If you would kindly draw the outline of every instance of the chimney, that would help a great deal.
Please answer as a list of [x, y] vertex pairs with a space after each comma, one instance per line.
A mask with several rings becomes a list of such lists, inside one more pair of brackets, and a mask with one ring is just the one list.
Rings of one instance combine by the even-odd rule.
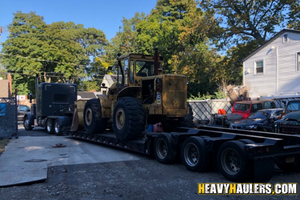
[[10, 73], [9, 72], [7, 76], [8, 84], [8, 97], [11, 98], [12, 96], [12, 78]]

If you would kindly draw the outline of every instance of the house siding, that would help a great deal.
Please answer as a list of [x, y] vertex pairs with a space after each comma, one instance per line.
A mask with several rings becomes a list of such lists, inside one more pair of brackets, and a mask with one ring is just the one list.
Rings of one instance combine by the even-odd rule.
[[[291, 32], [283, 33], [270, 43], [262, 48], [257, 52], [246, 60], [243, 64], [244, 68], [244, 85], [248, 86], [249, 92], [249, 97], [255, 98], [258, 96], [278, 96], [282, 95], [289, 96], [295, 96], [298, 91], [300, 96], [300, 72], [296, 70], [296, 53], [300, 51], [300, 33], [289, 33]], [[263, 59], [264, 63], [264, 74], [256, 75], [254, 74], [255, 66], [255, 62]], [[288, 33], [288, 42], [283, 44], [283, 35]], [[248, 69], [249, 74], [245, 74]]]

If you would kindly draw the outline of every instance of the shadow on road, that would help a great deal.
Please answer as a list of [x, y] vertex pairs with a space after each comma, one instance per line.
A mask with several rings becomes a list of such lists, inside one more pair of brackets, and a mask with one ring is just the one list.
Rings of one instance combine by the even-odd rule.
[[46, 133], [44, 129], [44, 128], [39, 127], [33, 128], [34, 129], [30, 131], [26, 131], [24, 128], [22, 123], [18, 123], [18, 136], [48, 136], [50, 135]]

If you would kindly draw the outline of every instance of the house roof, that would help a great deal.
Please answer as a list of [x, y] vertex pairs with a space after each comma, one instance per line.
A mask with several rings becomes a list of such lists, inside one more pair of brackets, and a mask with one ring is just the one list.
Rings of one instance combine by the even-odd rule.
[[77, 95], [80, 96], [82, 98], [96, 98], [96, 94], [95, 96], [94, 92], [79, 91], [78, 90]]
[[275, 35], [269, 40], [255, 50], [242, 60], [243, 62], [245, 61], [255, 54], [263, 48], [272, 42], [276, 39], [281, 35], [286, 32], [295, 33], [300, 34], [300, 30], [282, 29], [284, 30], [282, 30]]

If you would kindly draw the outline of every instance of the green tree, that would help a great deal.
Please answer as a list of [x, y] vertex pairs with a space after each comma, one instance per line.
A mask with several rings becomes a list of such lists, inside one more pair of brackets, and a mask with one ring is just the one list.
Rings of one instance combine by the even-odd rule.
[[110, 51], [106, 51], [111, 59], [119, 52], [123, 54], [130, 53], [140, 53], [153, 55], [154, 48], [158, 48], [160, 54], [164, 59], [163, 65], [165, 69], [165, 73], [175, 73], [186, 74], [190, 82], [191, 92], [196, 95], [200, 90], [202, 94], [208, 91], [213, 93], [217, 87], [217, 82], [219, 78], [215, 76], [213, 72], [217, 70], [217, 62], [220, 58], [215, 49], [209, 48], [209, 44], [213, 42], [213, 35], [208, 35], [208, 30], [212, 30], [209, 33], [216, 33], [218, 26], [217, 22], [210, 13], [204, 13], [201, 9], [197, 7], [195, 0], [158, 0], [156, 7], [152, 10], [150, 14], [146, 16], [137, 14], [131, 20], [123, 19], [123, 25], [120, 29], [115, 38], [112, 39], [112, 43], [109, 47]]
[[291, 12], [289, 12], [288, 27], [288, 28], [297, 29], [295, 30], [300, 30], [300, 2], [299, 0], [297, 1], [293, 1], [295, 2], [291, 3]]
[[220, 36], [220, 43], [216, 45], [222, 49], [227, 49], [226, 54], [220, 62], [218, 74], [223, 78], [221, 79], [229, 84], [237, 85], [242, 84], [242, 60], [253, 51], [264, 43], [277, 32], [279, 28], [287, 27], [288, 22], [292, 27], [292, 23], [296, 27], [297, 22], [293, 21], [292, 10], [295, 14], [299, 13], [296, 8], [299, 4], [299, 0], [260, 0], [256, 1], [252, 0], [243, 1], [237, 0], [201, 0], [200, 6], [205, 12], [215, 16], [222, 28], [218, 32]]
[[104, 48], [107, 44], [104, 33], [100, 30], [92, 28], [85, 29], [82, 24], [77, 25], [72, 22], [56, 22], [48, 25], [43, 21], [43, 17], [37, 15], [33, 12], [27, 14], [19, 12], [15, 14], [12, 24], [9, 25], [10, 34], [7, 40], [3, 44], [3, 53], [2, 60], [4, 65], [7, 70], [19, 74], [23, 74], [22, 79], [17, 75], [12, 76], [15, 82], [14, 86], [18, 88], [21, 93], [27, 93], [35, 90], [28, 83], [26, 76], [39, 75], [40, 81], [51, 82], [66, 82], [70, 78], [73, 83], [76, 77], [86, 77], [86, 73], [93, 73], [94, 59], [90, 60], [90, 57], [100, 56], [104, 53]]
[[[224, 41], [234, 46], [242, 42], [246, 43], [253, 40], [257, 41], [259, 45], [263, 44], [266, 40], [275, 34], [278, 30], [278, 28], [286, 27], [291, 11], [292, 5], [296, 5], [299, 0], [249, 0], [245, 1], [235, 0], [201, 0], [200, 6], [205, 10], [215, 14], [219, 18], [222, 25], [224, 29]], [[227, 39], [231, 39], [231, 43], [225, 40]]]
[[143, 13], [135, 13], [134, 17], [130, 19], [127, 19], [123, 17], [122, 22], [122, 26], [119, 27], [119, 31], [116, 33], [115, 37], [111, 39], [111, 41], [110, 45], [107, 45], [105, 49], [106, 53], [100, 58], [105, 62], [110, 63], [111, 66], [116, 65], [116, 57], [119, 52], [122, 56], [123, 55], [130, 53], [141, 53], [139, 49], [138, 45], [136, 41], [137, 34], [136, 28], [137, 24], [138, 24], [145, 19], [145, 14]]

